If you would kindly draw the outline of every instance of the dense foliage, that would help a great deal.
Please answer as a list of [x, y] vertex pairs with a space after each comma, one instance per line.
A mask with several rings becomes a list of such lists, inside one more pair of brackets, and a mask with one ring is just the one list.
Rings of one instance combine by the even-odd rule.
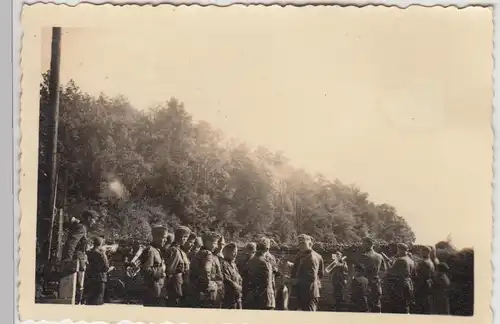
[[[391, 205], [374, 203], [368, 199], [368, 195], [357, 188], [294, 168], [280, 152], [272, 152], [263, 147], [251, 148], [242, 143], [230, 141], [204, 121], [195, 121], [180, 101], [172, 99], [159, 106], [143, 111], [136, 109], [123, 97], [92, 96], [81, 91], [73, 81], [61, 88], [59, 136], [58, 207], [64, 206], [69, 215], [79, 213], [84, 208], [95, 208], [104, 216], [100, 225], [102, 233], [112, 239], [146, 239], [150, 234], [149, 224], [161, 222], [171, 225], [185, 224], [197, 231], [209, 229], [222, 231], [229, 239], [243, 241], [265, 233], [281, 244], [290, 243], [298, 232], [311, 234], [317, 241], [332, 244], [351, 244], [359, 242], [362, 237], [369, 234], [382, 242], [414, 242], [415, 236], [403, 217]], [[40, 91], [40, 155], [47, 154], [43, 143], [46, 130], [44, 113], [48, 108], [48, 74], [45, 74]], [[47, 167], [40, 158], [39, 185], [44, 184]], [[39, 202], [47, 198], [47, 193], [39, 189]]]

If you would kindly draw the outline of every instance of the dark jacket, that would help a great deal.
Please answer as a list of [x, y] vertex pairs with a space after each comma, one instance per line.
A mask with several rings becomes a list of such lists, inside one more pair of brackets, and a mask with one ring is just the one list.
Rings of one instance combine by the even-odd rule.
[[297, 281], [296, 286], [296, 293], [304, 298], [319, 298], [321, 285], [320, 279], [322, 279], [324, 274], [324, 263], [323, 258], [319, 254], [312, 250], [304, 252], [299, 252], [296, 256], [292, 270], [291, 277]]
[[276, 307], [274, 284], [273, 267], [266, 259], [265, 255], [257, 254], [248, 262], [248, 293], [247, 297], [249, 305], [253, 309], [267, 309]]
[[185, 252], [181, 250], [178, 246], [174, 244], [168, 248], [165, 254], [166, 274], [166, 282], [168, 297], [172, 296], [175, 298], [184, 296], [184, 282], [188, 280], [186, 277], [188, 273], [189, 267], [189, 261]]
[[89, 280], [93, 280], [101, 282], [107, 282], [108, 276], [107, 274], [109, 269], [109, 262], [107, 256], [104, 251], [100, 250], [93, 249], [87, 253], [88, 260], [88, 264], [87, 271], [86, 275]]
[[224, 286], [224, 294], [222, 303], [223, 303], [224, 308], [233, 308], [234, 304], [241, 302], [242, 296], [242, 279], [239, 273], [235, 262], [230, 261], [223, 259], [222, 258], [221, 262]]
[[68, 236], [62, 252], [62, 260], [68, 261], [78, 259], [82, 253], [85, 254], [87, 246], [87, 230], [86, 226], [78, 222], [73, 222], [68, 225]]
[[165, 271], [164, 266], [164, 262], [162, 258], [161, 248], [151, 245], [146, 248], [142, 255], [142, 264], [141, 268], [144, 280], [145, 287], [144, 294], [144, 305], [149, 306], [159, 306], [162, 302], [162, 292], [164, 285]]
[[214, 256], [212, 252], [206, 249], [201, 249], [193, 258], [191, 264], [189, 278], [194, 299], [199, 303], [203, 305], [208, 303], [210, 307], [215, 301], [217, 297], [217, 288], [218, 288], [216, 272], [216, 267], [214, 263]]
[[368, 297], [370, 293], [369, 284], [368, 279], [364, 276], [359, 276], [353, 278], [351, 282], [351, 310], [354, 312], [369, 312], [368, 301]]

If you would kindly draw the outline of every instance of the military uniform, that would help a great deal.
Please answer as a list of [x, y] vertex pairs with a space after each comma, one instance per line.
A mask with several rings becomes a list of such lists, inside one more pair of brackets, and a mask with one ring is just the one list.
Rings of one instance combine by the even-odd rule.
[[368, 300], [370, 290], [369, 287], [369, 280], [364, 276], [358, 276], [353, 278], [352, 277], [351, 286], [351, 305], [350, 310], [353, 312], [369, 312], [370, 310]]
[[324, 276], [324, 265], [323, 258], [319, 254], [312, 250], [301, 252], [299, 252], [295, 259], [293, 268], [292, 269], [291, 278], [296, 280], [295, 290], [295, 294], [297, 298], [298, 305], [301, 310], [308, 311], [315, 311], [317, 310], [320, 293], [321, 283], [320, 279]]
[[202, 248], [193, 258], [189, 275], [189, 278], [193, 295], [193, 307], [208, 308], [215, 308], [216, 306], [218, 285], [217, 280], [217, 270], [214, 261], [215, 257], [212, 251]]
[[449, 301], [449, 291], [451, 283], [446, 273], [441, 272], [437, 272], [434, 278], [434, 284], [432, 288], [433, 292], [432, 305], [431, 310], [431, 314], [448, 315], [450, 314]]
[[248, 263], [250, 259], [255, 255], [253, 254], [248, 254], [247, 253], [240, 255], [237, 259], [237, 267], [240, 274], [242, 278], [242, 298], [243, 308], [248, 308], [247, 302], [248, 300], [247, 295], [249, 290], [248, 289], [248, 280], [249, 282], [248, 273]]
[[218, 253], [214, 253], [214, 261], [215, 275], [215, 279], [217, 286], [216, 308], [217, 306], [218, 308], [222, 307], [222, 305], [224, 294], [223, 272], [222, 267], [222, 260], [223, 260], [222, 256]]
[[71, 222], [69, 225], [68, 237], [66, 243], [63, 248], [62, 255], [62, 276], [66, 276], [73, 273], [77, 272], [77, 277], [75, 303], [79, 304], [82, 302], [84, 286], [84, 280], [87, 261], [86, 251], [88, 244], [88, 238], [87, 240], [88, 231], [87, 226], [79, 222]]
[[222, 307], [226, 309], [242, 309], [242, 279], [239, 273], [236, 265], [234, 261], [222, 259], [221, 262], [223, 276], [224, 282], [224, 295], [222, 299]]
[[273, 268], [271, 264], [266, 260], [265, 253], [257, 253], [248, 263], [248, 290], [246, 298], [248, 299], [248, 305], [250, 309], [258, 309], [263, 310], [268, 309], [274, 309], [276, 306], [276, 300], [274, 284]]
[[168, 305], [175, 307], [184, 306], [186, 293], [186, 285], [188, 281], [189, 261], [186, 253], [178, 246], [174, 242], [165, 253], [166, 275], [166, 291], [168, 298]]
[[334, 306], [334, 311], [341, 311], [345, 310], [346, 292], [346, 288], [348, 276], [348, 267], [346, 262], [342, 262], [339, 264], [335, 265], [332, 271], [331, 280], [333, 288]]
[[86, 284], [87, 300], [86, 305], [102, 305], [104, 302], [105, 289], [108, 277], [109, 263], [108, 259], [104, 251], [95, 249], [91, 250], [93, 251], [88, 252], [88, 261], [89, 263], [87, 269], [87, 280]]
[[362, 253], [360, 260], [359, 258], [359, 263], [363, 264], [366, 270], [366, 277], [369, 282], [370, 293], [368, 297], [368, 303], [370, 312], [381, 313], [381, 305], [382, 287], [380, 277], [380, 271], [386, 269], [386, 265], [384, 259], [381, 254], [377, 253], [372, 249]]
[[390, 312], [393, 313], [409, 313], [410, 307], [414, 301], [414, 291], [412, 279], [415, 272], [415, 266], [413, 260], [407, 255], [397, 258], [387, 276], [388, 283]]
[[143, 302], [144, 306], [163, 306], [165, 299], [162, 293], [164, 286], [166, 274], [166, 269], [164, 261], [162, 257], [162, 247], [151, 244], [143, 253], [142, 271], [144, 280], [145, 288], [143, 298]]
[[434, 275], [435, 269], [434, 264], [430, 258], [425, 259], [420, 261], [416, 267], [415, 286], [415, 314], [430, 314], [431, 310], [432, 300], [432, 283]]

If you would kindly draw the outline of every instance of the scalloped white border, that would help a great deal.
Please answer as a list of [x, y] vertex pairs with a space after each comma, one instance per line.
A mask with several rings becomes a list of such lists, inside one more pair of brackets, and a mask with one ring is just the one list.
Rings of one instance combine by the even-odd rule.
[[[336, 1], [341, 5], [350, 4], [358, 6], [371, 5], [394, 5], [401, 8], [405, 8], [413, 4], [418, 4], [428, 6], [447, 6], [452, 5], [458, 7], [464, 7], [473, 4], [480, 4], [485, 5], [492, 4], [496, 4], [496, 1], [443, 1], [439, 2], [425, 1], [414, 2], [404, 1]], [[19, 97], [14, 96], [16, 104], [14, 111], [14, 136], [15, 140], [14, 155], [15, 159], [14, 164], [15, 175], [14, 180], [16, 188], [14, 189], [15, 197], [14, 211], [19, 221], [19, 175], [20, 169], [18, 157], [20, 153], [20, 134], [19, 123], [20, 119], [19, 108]], [[186, 3], [178, 1], [171, 1], [170, 4], [180, 4], [221, 5], [221, 6], [238, 4], [256, 4], [265, 5], [272, 4], [280, 6], [285, 5], [302, 5], [306, 3], [311, 4], [314, 2], [299, 1], [289, 2], [282, 1], [238, 2], [225, 3], [225, 1], [202, 1]], [[17, 18], [19, 18], [21, 5], [18, 1], [14, 1], [14, 5], [13, 56], [14, 65], [20, 62], [20, 49], [22, 32]], [[134, 2], [117, 1], [113, 2], [97, 1], [93, 1], [88, 3], [101, 4], [105, 3], [122, 4], [151, 4], [168, 3], [159, 1], [145, 2], [138, 1]], [[497, 235], [494, 235], [493, 246], [493, 251], [495, 258], [491, 261], [496, 274], [499, 268], [497, 258], [498, 250], [498, 242]], [[21, 73], [19, 69], [14, 68], [14, 93], [20, 93], [20, 89]], [[498, 281], [494, 279], [493, 288], [493, 299], [491, 304], [493, 309], [497, 303]], [[14, 243], [15, 250], [14, 257], [16, 266], [19, 264], [19, 245], [16, 239]], [[495, 127], [500, 121], [500, 116], [494, 108], [492, 129], [495, 131]], [[500, 194], [494, 188], [493, 197], [494, 216], [496, 216], [497, 211], [495, 207], [496, 199]], [[386, 323], [389, 319], [394, 318], [394, 315], [383, 315], [379, 321]], [[495, 64], [493, 77], [494, 83], [494, 89], [496, 90], [495, 76], [499, 73], [499, 67]], [[16, 319], [19, 316], [17, 307], [18, 291], [17, 285], [15, 285], [16, 309]], [[500, 17], [500, 10], [495, 7], [494, 16], [495, 23]], [[56, 323], [58, 322], [39, 321], [35, 322], [27, 319], [26, 323]], [[496, 41], [500, 34], [495, 29], [494, 40], [496, 54]], [[495, 170], [499, 163], [495, 153], [493, 169]], [[494, 234], [497, 234], [499, 227], [498, 222], [494, 222]], [[494, 106], [497, 107], [498, 101], [498, 97], [494, 90]], [[15, 222], [15, 233], [19, 234], [19, 222]], [[494, 145], [495, 151], [498, 146], [497, 139], [495, 135]], [[72, 5], [77, 4], [73, 1], [69, 0], [65, 3]], [[69, 319], [58, 323], [74, 323]], [[495, 171], [493, 184], [498, 179]], [[329, 3], [326, 1], [314, 1], [315, 3]], [[16, 282], [20, 284], [16, 270]], [[445, 318], [433, 318], [442, 322]], [[364, 317], [361, 320], [367, 321], [370, 317]], [[24, 1], [27, 3], [36, 3], [37, 1]], [[118, 323], [131, 323], [130, 321], [121, 321]], [[63, 1], [53, 1], [53, 3], [60, 3]], [[248, 312], [242, 312], [250, 316], [255, 314], [248, 314]], [[83, 321], [76, 322], [77, 323], [88, 323]], [[349, 314], [350, 320], [354, 319]], [[425, 317], [426, 320], [430, 320], [431, 318]], [[91, 322], [94, 323], [106, 323], [104, 322]], [[51, 2], [49, 1], [39, 1], [37, 2]], [[406, 321], [410, 320], [410, 318], [406, 317]], [[166, 316], [168, 311], [164, 310]], [[457, 317], [452, 319], [460, 320]], [[200, 317], [201, 322], [205, 322]], [[173, 322], [163, 322], [166, 324]], [[341, 320], [341, 318], [335, 318]]]

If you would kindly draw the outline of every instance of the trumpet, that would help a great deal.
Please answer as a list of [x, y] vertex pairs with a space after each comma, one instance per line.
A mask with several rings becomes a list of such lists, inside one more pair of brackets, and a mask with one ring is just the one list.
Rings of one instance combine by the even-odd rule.
[[340, 260], [336, 255], [332, 255], [333, 259], [333, 261], [326, 267], [325, 271], [327, 274], [331, 272], [335, 266], [342, 265], [340, 264], [344, 263], [347, 257], [345, 256], [343, 256]]

